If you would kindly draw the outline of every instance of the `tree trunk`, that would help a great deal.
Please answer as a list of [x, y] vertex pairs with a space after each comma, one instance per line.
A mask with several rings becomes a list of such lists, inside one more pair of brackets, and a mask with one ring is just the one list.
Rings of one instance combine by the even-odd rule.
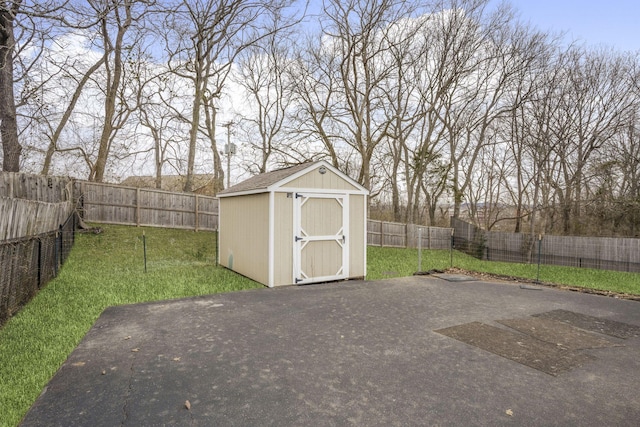
[[[213, 156], [213, 169], [214, 171], [213, 186], [214, 195], [225, 189], [224, 182], [225, 175], [220, 154], [215, 136], [215, 132], [217, 124], [217, 114], [214, 102], [214, 98], [210, 98], [203, 102], [205, 117], [205, 124], [211, 147]], [[226, 131], [230, 131], [228, 127]]]
[[13, 61], [15, 41], [14, 34], [14, 20], [19, 8], [21, 1], [13, 1], [10, 9], [3, 7], [0, 8], [0, 138], [3, 148], [3, 170], [10, 172], [19, 172], [20, 168], [20, 157], [22, 148], [18, 140], [18, 133], [15, 102], [13, 86]]
[[[116, 128], [114, 125], [114, 118], [116, 114], [116, 104], [121, 83], [123, 68], [123, 59], [124, 37], [132, 22], [131, 11], [132, 4], [128, 1], [124, 3], [125, 19], [119, 26], [115, 44], [113, 48], [114, 57], [113, 74], [110, 80], [107, 76], [108, 85], [106, 93], [105, 106], [105, 113], [104, 124], [100, 139], [98, 155], [95, 166], [91, 177], [93, 181], [99, 182], [103, 181], [112, 141], [112, 135]], [[108, 39], [108, 32], [106, 20], [103, 20], [103, 33], [106, 41]], [[105, 48], [105, 58], [109, 54], [109, 50]], [[119, 20], [118, 8], [114, 11]], [[106, 60], [107, 70], [109, 74], [108, 60]]]
[[197, 142], [198, 127], [200, 119], [200, 113], [201, 93], [200, 88], [196, 88], [196, 90], [192, 106], [192, 119], [189, 134], [189, 144], [187, 164], [187, 173], [185, 183], [183, 190], [185, 192], [191, 192], [193, 188], [193, 180]]
[[162, 151], [162, 129], [150, 128], [150, 130], [154, 140], [154, 144], [155, 172], [155, 189], [162, 189], [162, 168], [164, 161], [164, 157]]
[[194, 96], [191, 109], [192, 113], [189, 135], [189, 140], [187, 162], [187, 172], [185, 182], [183, 189], [184, 192], [191, 192], [193, 189], [193, 179], [195, 163], [195, 158], [197, 146], [198, 131], [200, 123], [201, 106], [204, 98], [204, 91], [207, 85], [207, 79], [205, 74], [204, 65], [203, 44], [202, 35], [199, 34], [195, 45], [194, 72], [195, 74], [193, 79], [194, 87]]
[[75, 90], [69, 104], [66, 109], [59, 123], [50, 139], [50, 141], [46, 152], [42, 170], [41, 171], [41, 175], [48, 175], [49, 174], [53, 156], [58, 149], [58, 141], [62, 133], [72, 114], [86, 84], [90, 79], [94, 72], [98, 70], [104, 63], [107, 58], [103, 55], [83, 76]]

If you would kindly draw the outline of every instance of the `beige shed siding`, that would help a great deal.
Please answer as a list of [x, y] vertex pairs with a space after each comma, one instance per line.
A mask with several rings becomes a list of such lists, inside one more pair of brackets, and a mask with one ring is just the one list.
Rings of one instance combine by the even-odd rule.
[[[219, 260], [222, 265], [268, 286], [290, 285], [295, 283], [294, 264], [298, 270], [299, 278], [308, 283], [342, 277], [357, 278], [366, 276], [366, 234], [367, 190], [325, 162], [298, 165], [256, 176], [220, 193], [220, 221]], [[336, 236], [341, 226], [348, 230], [349, 252], [345, 253], [338, 242], [328, 236]], [[305, 242], [300, 253], [294, 251], [301, 249], [294, 242], [294, 233], [299, 225], [304, 230]], [[342, 206], [335, 200], [333, 196], [349, 198]], [[349, 264], [348, 271], [341, 268], [343, 262]], [[295, 192], [301, 193], [303, 197], [295, 199]], [[349, 214], [345, 218], [338, 214], [342, 211]], [[319, 173], [320, 167], [326, 168], [326, 173]]]
[[324, 174], [320, 174], [318, 170], [314, 169], [284, 185], [283, 188], [311, 189], [343, 190], [357, 191], [360, 190], [341, 177], [330, 170], [329, 170]]
[[[268, 283], [269, 218], [269, 193], [260, 194], [238, 197], [228, 197], [220, 199], [221, 226], [220, 231], [220, 264], [261, 283]], [[231, 265], [231, 255], [233, 260]]]
[[366, 253], [365, 230], [366, 218], [366, 198], [362, 195], [350, 195], [350, 201], [349, 205], [350, 213], [350, 222], [349, 226], [350, 238], [350, 254], [349, 258], [350, 268], [349, 274], [350, 278], [357, 278], [366, 276]]
[[287, 198], [286, 193], [276, 192], [274, 195], [274, 258], [274, 286], [293, 284], [293, 261], [292, 257], [293, 249], [293, 198]]

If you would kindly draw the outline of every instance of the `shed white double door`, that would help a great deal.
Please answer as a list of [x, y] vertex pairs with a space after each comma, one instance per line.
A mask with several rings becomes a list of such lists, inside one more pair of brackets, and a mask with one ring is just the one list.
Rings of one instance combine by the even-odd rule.
[[293, 218], [294, 226], [293, 271], [295, 282], [299, 284], [347, 279], [349, 272], [349, 198], [347, 194], [303, 193], [295, 193]]

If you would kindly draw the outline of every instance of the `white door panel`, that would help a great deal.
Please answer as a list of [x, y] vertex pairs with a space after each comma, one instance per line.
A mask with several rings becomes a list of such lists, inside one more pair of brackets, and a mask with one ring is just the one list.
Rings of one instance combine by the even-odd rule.
[[304, 193], [296, 193], [294, 203], [294, 267], [294, 279], [296, 283], [309, 283], [345, 279], [348, 275], [348, 195], [342, 195]]

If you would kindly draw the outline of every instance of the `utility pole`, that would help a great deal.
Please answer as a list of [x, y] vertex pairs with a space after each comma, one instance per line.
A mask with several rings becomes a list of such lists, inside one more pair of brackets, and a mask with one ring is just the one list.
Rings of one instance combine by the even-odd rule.
[[227, 184], [226, 188], [230, 188], [230, 172], [231, 156], [235, 154], [236, 149], [235, 144], [232, 144], [230, 139], [231, 133], [231, 127], [235, 124], [231, 120], [222, 126], [227, 128], [227, 143], [225, 146], [224, 153], [227, 157]]

